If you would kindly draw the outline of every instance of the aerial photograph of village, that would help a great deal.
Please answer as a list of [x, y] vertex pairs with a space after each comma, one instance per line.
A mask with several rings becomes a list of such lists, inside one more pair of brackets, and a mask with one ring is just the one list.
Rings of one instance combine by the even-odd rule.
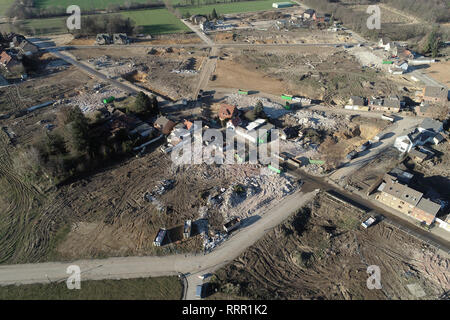
[[[450, 1], [444, 0], [225, 0], [0, 0], [0, 300], [181, 300], [181, 315], [263, 314], [267, 306], [256, 307], [248, 301], [353, 300], [450, 300]], [[221, 301], [235, 301], [228, 310], [210, 307]]]

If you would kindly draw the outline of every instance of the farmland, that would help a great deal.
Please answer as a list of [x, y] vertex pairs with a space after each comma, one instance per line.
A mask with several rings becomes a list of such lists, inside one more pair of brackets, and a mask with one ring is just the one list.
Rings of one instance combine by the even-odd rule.
[[101, 300], [107, 299], [122, 300], [136, 299], [143, 300], [177, 300], [181, 298], [182, 287], [180, 282], [177, 277], [158, 277], [156, 278], [145, 278], [116, 280], [81, 281], [81, 290], [68, 290], [65, 282], [54, 282], [50, 284], [37, 284], [17, 286], [13, 285], [0, 287], [0, 300], [36, 300]]
[[[139, 32], [151, 34], [165, 34], [186, 32], [190, 30], [177, 18], [164, 7], [159, 9], [149, 9], [143, 10], [121, 11], [120, 13], [124, 18], [129, 18], [135, 22], [137, 27], [141, 27], [143, 29]], [[219, 15], [231, 13], [267, 10], [272, 9], [271, 5], [273, 1], [267, 0], [260, 0], [256, 1], [250, 1], [233, 3], [197, 6], [188, 6], [180, 8], [181, 13], [200, 14], [209, 14], [215, 8]], [[67, 32], [66, 23], [66, 19], [61, 17], [56, 18], [36, 19], [30, 19], [22, 21], [23, 25], [29, 32], [37, 35], [48, 34], [59, 34]], [[48, 1], [43, 3], [49, 4], [52, 2]], [[59, 1], [57, 5], [62, 5]], [[121, 1], [116, 0], [117, 4]], [[83, 2], [79, 5], [83, 6]]]

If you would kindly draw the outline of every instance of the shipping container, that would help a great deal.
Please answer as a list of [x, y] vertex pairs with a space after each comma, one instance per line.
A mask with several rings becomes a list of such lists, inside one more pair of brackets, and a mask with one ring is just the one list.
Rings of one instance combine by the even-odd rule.
[[315, 160], [309, 159], [309, 163], [312, 164], [322, 165], [325, 164], [325, 161], [321, 160]]
[[238, 94], [247, 95], [248, 95], [248, 91], [247, 91], [240, 89], [238, 90]]
[[113, 102], [115, 99], [115, 97], [114, 96], [110, 96], [110, 97], [103, 99], [103, 103], [105, 104]]
[[279, 174], [281, 174], [281, 170], [280, 169], [273, 166], [272, 165], [268, 165], [268, 168], [273, 171]]
[[282, 99], [290, 101], [294, 98], [293, 97], [292, 95], [282, 94], [281, 97]]
[[393, 61], [383, 60], [382, 64], [393, 64]]

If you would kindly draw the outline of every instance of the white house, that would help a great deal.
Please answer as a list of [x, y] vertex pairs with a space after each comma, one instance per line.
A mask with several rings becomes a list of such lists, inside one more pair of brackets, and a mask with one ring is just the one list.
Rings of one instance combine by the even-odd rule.
[[394, 145], [400, 152], [405, 153], [409, 153], [411, 149], [417, 146], [422, 146], [428, 143], [431, 143], [435, 145], [441, 142], [445, 138], [440, 134], [443, 130], [443, 123], [439, 121], [427, 118], [413, 131], [406, 135], [402, 136], [396, 138]]

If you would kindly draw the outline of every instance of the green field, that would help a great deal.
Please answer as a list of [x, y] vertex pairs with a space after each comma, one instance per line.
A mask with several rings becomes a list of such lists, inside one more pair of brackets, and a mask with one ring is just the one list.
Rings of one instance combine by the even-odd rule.
[[[60, 6], [63, 7], [67, 7], [73, 4], [78, 5], [82, 9], [103, 9], [107, 8], [111, 4], [123, 4], [127, 1], [123, 0], [75, 0], [77, 1], [69, 0], [35, 0], [35, 7], [40, 8], [45, 8], [53, 6], [56, 7]], [[132, 2], [141, 3], [145, 3], [149, 1], [145, 0], [133, 0]]]
[[0, 300], [103, 300], [171, 300], [177, 300], [181, 299], [182, 293], [182, 286], [178, 277], [159, 277], [155, 278], [146, 278], [118, 280], [81, 281], [81, 290], [71, 290], [67, 289], [66, 283], [40, 284], [23, 285], [19, 286], [12, 285], [8, 286], [0, 287]]
[[[159, 9], [150, 9], [127, 11], [121, 11], [120, 14], [135, 21], [136, 25], [142, 27], [142, 32], [150, 34], [163, 34], [185, 32], [190, 30], [185, 25], [165, 8]], [[219, 15], [223, 14], [245, 12], [269, 10], [272, 9], [273, 0], [258, 0], [254, 1], [239, 2], [231, 3], [183, 7], [179, 9], [183, 13], [189, 12], [191, 14], [209, 14], [215, 8]], [[67, 32], [65, 18], [49, 18], [47, 19], [30, 19], [24, 21], [24, 25], [27, 29], [34, 30], [36, 35], [49, 34], [59, 34]], [[48, 5], [54, 2], [59, 3], [54, 0], [40, 0], [42, 6], [44, 2]], [[98, 0], [98, 3], [103, 3], [107, 0]], [[117, 2], [121, 2], [124, 0], [112, 0]], [[64, 0], [60, 3], [65, 3]], [[73, 0], [66, 0], [69, 2]]]
[[0, 17], [6, 16], [5, 15], [5, 13], [7, 9], [11, 6], [14, 1], [15, 0], [0, 0]]
[[[119, 14], [125, 17], [132, 19], [136, 24], [136, 26], [142, 26], [144, 33], [155, 34], [160, 34], [185, 32], [190, 30], [177, 18], [165, 9], [149, 9], [147, 10], [124, 11]], [[25, 20], [24, 24], [27, 29], [34, 29], [37, 35], [48, 34], [58, 34], [67, 32], [65, 18], [49, 18], [47, 19], [33, 19]]]
[[219, 15], [233, 13], [248, 12], [257, 11], [261, 11], [273, 9], [272, 5], [274, 1], [272, 0], [258, 0], [254, 1], [238, 2], [222, 4], [203, 5], [199, 7], [195, 6], [184, 7], [179, 10], [183, 13], [188, 12], [191, 14], [210, 14], [214, 7]]

